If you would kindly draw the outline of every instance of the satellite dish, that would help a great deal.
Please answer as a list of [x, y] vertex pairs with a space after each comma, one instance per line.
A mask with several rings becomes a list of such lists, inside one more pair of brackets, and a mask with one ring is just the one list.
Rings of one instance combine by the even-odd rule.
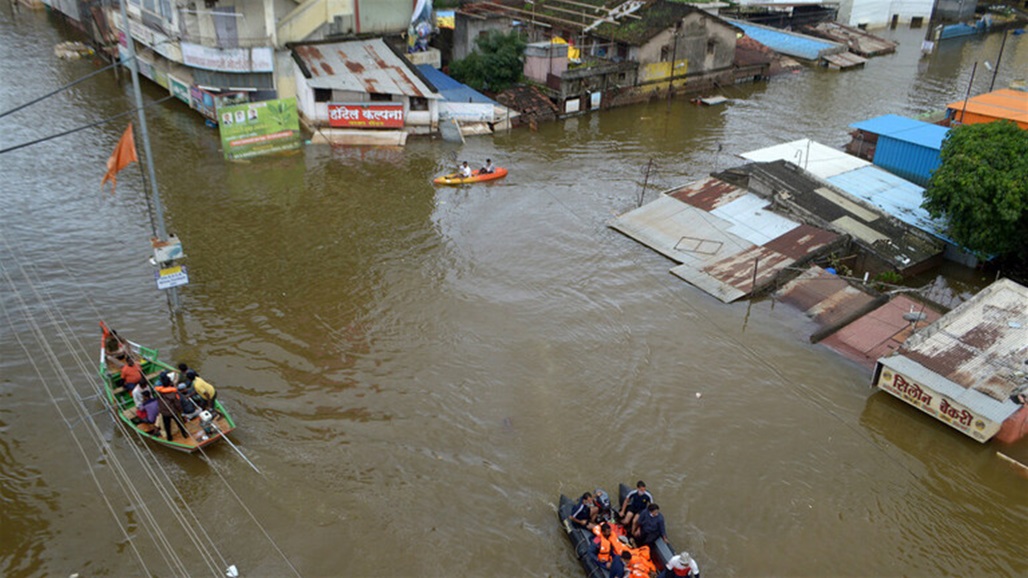
[[925, 320], [928, 316], [922, 312], [908, 312], [903, 315], [903, 319], [912, 323], [914, 323]]

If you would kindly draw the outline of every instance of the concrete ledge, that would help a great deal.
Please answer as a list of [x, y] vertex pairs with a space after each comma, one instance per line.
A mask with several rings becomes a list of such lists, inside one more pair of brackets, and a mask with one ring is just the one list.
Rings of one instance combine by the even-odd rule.
[[348, 129], [319, 128], [314, 131], [311, 137], [311, 144], [325, 144], [343, 146], [404, 146], [408, 133], [402, 130], [370, 130]]

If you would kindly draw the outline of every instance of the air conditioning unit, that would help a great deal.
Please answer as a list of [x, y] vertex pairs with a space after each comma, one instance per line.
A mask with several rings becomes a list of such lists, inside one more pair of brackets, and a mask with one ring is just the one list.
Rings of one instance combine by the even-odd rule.
[[328, 36], [336, 36], [349, 35], [354, 33], [353, 19], [353, 15], [336, 15], [328, 26]]

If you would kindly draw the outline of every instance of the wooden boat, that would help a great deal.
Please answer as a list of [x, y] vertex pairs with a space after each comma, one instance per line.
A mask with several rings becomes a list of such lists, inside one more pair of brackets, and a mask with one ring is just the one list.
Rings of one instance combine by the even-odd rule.
[[[588, 530], [567, 520], [576, 506], [576, 501], [562, 494], [559, 498], [558, 513], [559, 521], [573, 547], [587, 578], [608, 578], [608, 573], [606, 569], [600, 566], [592, 555], [594, 534]], [[667, 563], [675, 554], [671, 545], [661, 537], [650, 548], [651, 560], [659, 571], [665, 568]], [[624, 484], [619, 484], [619, 499], [616, 507], [612, 507], [610, 512], [603, 512], [601, 507], [600, 518], [614, 526], [614, 534], [625, 534], [617, 516], [623, 503], [631, 489]]]
[[134, 361], [141, 366], [146, 381], [152, 384], [162, 372], [174, 372], [178, 369], [158, 359], [158, 351], [123, 339], [101, 322], [102, 334], [99, 362], [99, 372], [104, 381], [105, 398], [112, 410], [124, 425], [145, 435], [155, 442], [179, 451], [194, 452], [218, 441], [235, 428], [235, 423], [220, 401], [215, 398], [214, 411], [210, 412], [211, 419], [205, 422], [201, 416], [183, 423], [190, 437], [183, 438], [177, 427], [172, 425], [173, 436], [170, 441], [151, 425], [132, 423], [135, 416], [135, 405], [130, 391], [122, 387], [120, 372], [122, 362], [113, 356], [108, 355], [106, 343], [110, 335], [118, 340], [125, 355], [131, 355]]
[[492, 173], [481, 173], [477, 171], [473, 173], [471, 177], [464, 178], [460, 177], [458, 172], [438, 177], [433, 180], [433, 184], [450, 185], [458, 185], [489, 181], [504, 178], [508, 173], [507, 169], [500, 167], [496, 167]]

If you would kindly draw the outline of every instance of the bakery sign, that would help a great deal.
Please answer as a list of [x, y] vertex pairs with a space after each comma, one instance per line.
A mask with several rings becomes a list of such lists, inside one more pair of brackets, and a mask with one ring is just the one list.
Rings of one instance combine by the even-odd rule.
[[951, 399], [887, 367], [882, 367], [875, 386], [885, 391], [956, 429], [978, 441], [983, 442], [995, 435], [1002, 424], [978, 414], [955, 402]]
[[328, 103], [328, 118], [330, 127], [341, 128], [404, 128], [404, 108], [403, 103], [390, 103], [356, 103], [352, 104]]

